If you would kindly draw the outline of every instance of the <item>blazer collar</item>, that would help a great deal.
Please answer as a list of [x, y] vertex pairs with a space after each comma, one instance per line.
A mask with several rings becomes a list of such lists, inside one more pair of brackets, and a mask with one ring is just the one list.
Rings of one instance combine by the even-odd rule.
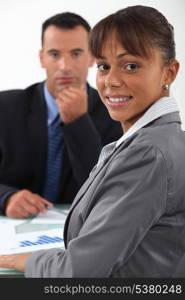
[[154, 127], [160, 125], [162, 125], [168, 123], [176, 123], [181, 124], [181, 120], [180, 117], [179, 112], [173, 112], [168, 114], [167, 114], [160, 117], [151, 122], [145, 126], [143, 127], [149, 127], [147, 126]]

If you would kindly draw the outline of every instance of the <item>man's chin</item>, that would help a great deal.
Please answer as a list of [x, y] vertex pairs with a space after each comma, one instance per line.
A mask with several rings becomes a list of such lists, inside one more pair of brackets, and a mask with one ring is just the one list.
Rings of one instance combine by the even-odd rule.
[[78, 82], [64, 82], [66, 83], [62, 83], [56, 86], [56, 92], [60, 92], [62, 90], [66, 88], [73, 87], [79, 87], [82, 85]]

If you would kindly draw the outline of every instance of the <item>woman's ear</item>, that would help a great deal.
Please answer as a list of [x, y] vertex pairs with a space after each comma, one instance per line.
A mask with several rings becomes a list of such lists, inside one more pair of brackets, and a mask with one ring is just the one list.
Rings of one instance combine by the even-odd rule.
[[171, 84], [175, 79], [179, 69], [180, 64], [179, 63], [175, 58], [174, 60], [165, 66], [166, 70], [165, 71], [165, 77], [164, 81], [165, 80], [164, 84], [171, 85]]

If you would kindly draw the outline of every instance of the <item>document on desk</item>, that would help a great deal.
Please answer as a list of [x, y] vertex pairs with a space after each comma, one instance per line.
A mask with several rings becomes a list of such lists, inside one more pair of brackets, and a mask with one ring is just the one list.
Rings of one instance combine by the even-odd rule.
[[0, 253], [1, 253], [10, 249], [13, 247], [17, 247], [18, 246], [18, 242], [17, 240], [14, 226], [11, 224], [5, 224], [1, 223], [0, 226]]
[[32, 219], [30, 223], [33, 224], [59, 224], [64, 223], [67, 216], [67, 213], [65, 212], [60, 211], [60, 212], [56, 210], [50, 209], [49, 209], [44, 213], [38, 213], [36, 217]]
[[12, 254], [21, 253], [32, 252], [34, 251], [47, 249], [54, 248], [64, 248], [63, 233], [63, 228], [56, 228], [58, 229], [53, 229], [41, 231], [36, 231], [29, 233], [20, 233], [16, 235], [15, 243], [14, 245], [10, 244], [9, 249], [7, 246], [6, 249], [0, 249], [0, 254]]
[[1, 225], [5, 224], [9, 225], [13, 225], [14, 227], [18, 225], [22, 224], [26, 222], [26, 219], [18, 219], [10, 218], [4, 219], [5, 218], [1, 219], [0, 220], [0, 227], [1, 229]]

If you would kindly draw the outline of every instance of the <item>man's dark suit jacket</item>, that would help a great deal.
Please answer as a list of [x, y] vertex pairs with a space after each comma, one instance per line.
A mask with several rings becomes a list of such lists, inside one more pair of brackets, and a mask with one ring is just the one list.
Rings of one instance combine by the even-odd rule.
[[[5, 193], [15, 189], [27, 189], [35, 193], [42, 194], [47, 158], [47, 110], [43, 92], [43, 83], [37, 83], [23, 90], [18, 90], [4, 91], [0, 93], [0, 198]], [[101, 101], [96, 90], [88, 85], [88, 113], [71, 123], [63, 126], [64, 138], [63, 166], [61, 172], [61, 183], [57, 203], [71, 203], [79, 189], [88, 176], [92, 168], [97, 162], [102, 146], [119, 138], [122, 134], [122, 130], [119, 122], [113, 121], [110, 117], [107, 110]], [[2, 214], [3, 204], [1, 200], [0, 206], [0, 210]]]

